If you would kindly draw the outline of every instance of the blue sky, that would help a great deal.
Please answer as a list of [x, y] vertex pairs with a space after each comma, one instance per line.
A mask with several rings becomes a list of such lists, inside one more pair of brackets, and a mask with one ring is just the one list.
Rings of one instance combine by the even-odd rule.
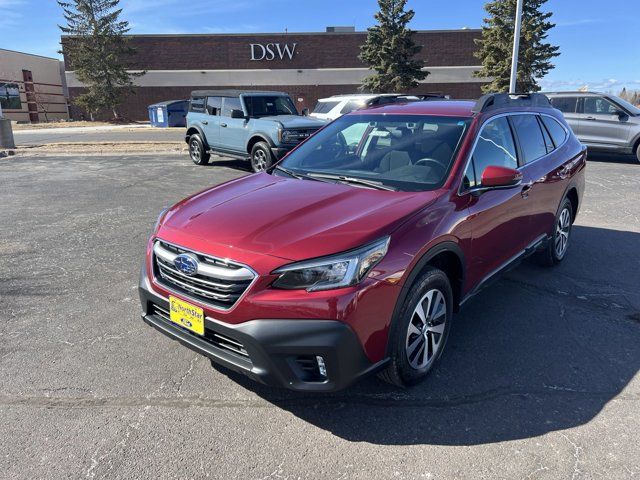
[[[561, 56], [555, 60], [556, 68], [541, 81], [544, 89], [574, 89], [586, 84], [592, 89], [617, 92], [623, 87], [640, 89], [640, 0], [549, 0], [544, 9], [554, 12], [553, 19], [557, 25], [550, 34], [550, 41], [561, 47]], [[358, 30], [364, 30], [373, 23], [373, 15], [377, 8], [376, 0], [121, 0], [125, 18], [131, 23], [132, 33], [229, 33], [248, 32], [321, 31], [328, 25], [355, 25]], [[57, 56], [60, 35], [57, 24], [62, 22], [61, 11], [54, 0], [0, 0], [0, 47], [48, 56]], [[409, 6], [417, 12], [410, 27], [417, 29], [431, 29], [480, 28], [484, 15], [483, 0], [409, 0]]]

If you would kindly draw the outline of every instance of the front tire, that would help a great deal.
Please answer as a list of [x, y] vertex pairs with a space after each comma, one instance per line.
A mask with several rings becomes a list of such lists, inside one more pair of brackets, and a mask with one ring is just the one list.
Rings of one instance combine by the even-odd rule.
[[410, 386], [423, 381], [438, 362], [444, 350], [451, 326], [453, 313], [453, 294], [449, 279], [442, 270], [430, 268], [415, 281], [403, 303], [401, 308], [391, 327], [389, 339], [390, 353], [390, 365], [378, 375], [382, 380], [398, 386]]
[[640, 141], [636, 147], [636, 151], [635, 152], [636, 158], [639, 164], [640, 162]]
[[565, 258], [569, 244], [574, 216], [573, 207], [569, 199], [565, 198], [561, 205], [555, 220], [553, 233], [550, 241], [547, 242], [547, 246], [538, 254], [538, 260], [541, 265], [546, 266], [553, 266], [559, 264]]
[[273, 162], [273, 158], [269, 146], [266, 142], [258, 142], [252, 147], [251, 154], [251, 166], [253, 171], [257, 173], [264, 171], [272, 166]]
[[194, 164], [199, 165], [205, 165], [209, 163], [210, 155], [206, 150], [204, 143], [201, 138], [198, 134], [193, 134], [189, 139], [189, 154]]

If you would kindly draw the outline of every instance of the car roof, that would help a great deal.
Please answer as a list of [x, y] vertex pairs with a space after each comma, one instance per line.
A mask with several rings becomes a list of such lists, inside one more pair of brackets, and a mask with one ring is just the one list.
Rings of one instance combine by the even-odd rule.
[[237, 97], [241, 95], [268, 95], [289, 96], [287, 93], [278, 91], [265, 91], [251, 90], [229, 89], [219, 90], [196, 90], [191, 92], [191, 97], [204, 97], [208, 96], [231, 97]]
[[389, 114], [405, 114], [428, 115], [456, 116], [461, 117], [470, 117], [474, 116], [473, 108], [477, 103], [472, 100], [429, 100], [425, 101], [417, 101], [405, 103], [395, 103], [372, 107], [364, 110], [360, 110], [350, 113], [350, 115], [362, 113]]
[[610, 95], [602, 92], [582, 91], [558, 91], [556, 92], [540, 92], [545, 95], [550, 96], [605, 96]]

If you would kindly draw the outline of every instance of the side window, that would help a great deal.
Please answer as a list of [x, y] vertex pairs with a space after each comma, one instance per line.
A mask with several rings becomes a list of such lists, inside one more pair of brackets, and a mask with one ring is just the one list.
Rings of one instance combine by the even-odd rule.
[[207, 97], [206, 109], [208, 114], [213, 115], [219, 115], [222, 103], [222, 98], [220, 97]]
[[242, 110], [240, 99], [237, 97], [226, 97], [223, 99], [223, 103], [221, 115], [227, 117], [231, 117], [231, 110]]
[[612, 103], [606, 99], [602, 97], [583, 97], [583, 114], [598, 114], [611, 115], [616, 113], [616, 111], [620, 109]]
[[190, 104], [190, 111], [193, 112], [204, 112], [205, 108], [205, 101], [204, 97], [196, 97], [191, 99]]
[[554, 144], [556, 148], [562, 144], [563, 144], [567, 136], [567, 133], [565, 129], [558, 121], [547, 116], [542, 115], [541, 119], [543, 123], [546, 127], [553, 140]]
[[575, 113], [576, 111], [578, 97], [551, 97], [550, 100], [553, 107], [559, 110], [564, 113]]
[[529, 163], [547, 154], [547, 150], [540, 126], [535, 115], [525, 114], [523, 115], [512, 115], [510, 118], [520, 145], [524, 159], [524, 163]]
[[463, 180], [465, 187], [470, 188], [480, 185], [482, 173], [488, 166], [502, 166], [516, 169], [518, 165], [515, 144], [509, 123], [505, 117], [500, 117], [488, 122], [483, 128], [478, 137], [476, 145]]
[[540, 129], [542, 132], [546, 146], [546, 153], [550, 153], [555, 149], [554, 144], [551, 138], [549, 133], [546, 128], [542, 123], [541, 117], [539, 115], [537, 118], [539, 125]]

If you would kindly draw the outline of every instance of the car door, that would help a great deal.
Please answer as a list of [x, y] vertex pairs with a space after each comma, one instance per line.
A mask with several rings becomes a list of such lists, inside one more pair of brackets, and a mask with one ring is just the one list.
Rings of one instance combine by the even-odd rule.
[[224, 97], [223, 99], [220, 120], [220, 142], [222, 149], [232, 152], [244, 153], [248, 137], [248, 120], [244, 118], [231, 118], [231, 114], [232, 110], [241, 110], [246, 113], [239, 97]]
[[[518, 148], [520, 163], [519, 169], [523, 176], [521, 194], [526, 204], [524, 211], [527, 217], [527, 227], [523, 232], [528, 240], [525, 244], [525, 248], [545, 238], [551, 231], [554, 223], [556, 212], [565, 187], [561, 178], [556, 175], [571, 159], [562, 157], [562, 152], [557, 150], [549, 132], [542, 121], [540, 115], [533, 113], [520, 113], [509, 116]], [[549, 117], [549, 121], [555, 121]]]
[[484, 190], [481, 183], [482, 173], [486, 167], [494, 165], [518, 169], [518, 155], [515, 140], [507, 117], [503, 115], [494, 118], [485, 123], [478, 135], [465, 172], [461, 193], [468, 196], [468, 208], [469, 214], [467, 221], [472, 233], [472, 254], [470, 258], [470, 278], [484, 279], [507, 264], [523, 250], [528, 240], [525, 233], [529, 226], [527, 214], [528, 202], [521, 193], [521, 186]]
[[618, 113], [622, 109], [603, 96], [586, 96], [582, 98], [582, 117], [580, 133], [580, 139], [590, 145], [597, 146], [601, 148], [614, 149], [621, 149], [627, 147], [631, 129], [628, 116], [619, 116]]
[[213, 97], [209, 96], [206, 101], [206, 113], [202, 119], [202, 128], [206, 138], [207, 143], [210, 148], [218, 148], [220, 144], [220, 123], [221, 97]]
[[579, 96], [553, 96], [549, 98], [553, 107], [561, 111], [567, 123], [573, 131], [575, 135], [579, 137], [582, 123], [581, 121], [582, 115], [579, 110]]

